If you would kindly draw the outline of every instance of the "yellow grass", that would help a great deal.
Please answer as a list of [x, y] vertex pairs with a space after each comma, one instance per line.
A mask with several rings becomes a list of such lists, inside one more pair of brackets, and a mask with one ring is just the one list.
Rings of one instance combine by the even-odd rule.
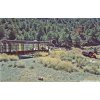
[[15, 61], [19, 59], [18, 56], [14, 55], [9, 55], [8, 57], [11, 61]]
[[57, 70], [64, 70], [68, 72], [71, 72], [75, 70], [75, 68], [71, 62], [69, 61], [62, 61], [58, 58], [46, 57], [41, 57], [39, 58], [40, 62], [41, 63], [46, 67], [53, 68]]
[[[47, 56], [43, 56], [39, 57], [40, 62], [46, 67], [53, 68], [59, 70], [64, 70], [68, 72], [76, 71], [77, 69], [77, 71], [92, 70], [95, 72], [98, 72], [99, 74], [99, 70], [100, 68], [99, 67], [95, 67], [95, 66], [99, 66], [100, 64], [100, 63], [98, 64], [97, 65], [98, 61], [94, 64], [93, 69], [90, 64], [91, 64], [90, 60], [92, 59], [84, 56], [83, 56], [81, 52], [82, 52], [80, 49], [74, 48], [73, 49], [69, 51], [63, 50], [54, 50], [49, 53], [51, 54]], [[88, 67], [86, 67], [87, 65], [88, 63]], [[43, 55], [42, 52], [41, 55]]]
[[66, 55], [66, 51], [64, 50], [55, 50], [57, 51], [52, 51], [50, 54], [51, 57], [56, 58], [54, 57], [59, 58], [60, 58]]
[[100, 55], [96, 55], [97, 58], [100, 59]]
[[12, 60], [10, 61], [15, 61], [19, 59], [18, 56], [14, 55], [1, 54], [0, 55], [0, 61], [7, 61]]
[[48, 56], [48, 53], [46, 52], [37, 52], [33, 55], [36, 57], [43, 57]]

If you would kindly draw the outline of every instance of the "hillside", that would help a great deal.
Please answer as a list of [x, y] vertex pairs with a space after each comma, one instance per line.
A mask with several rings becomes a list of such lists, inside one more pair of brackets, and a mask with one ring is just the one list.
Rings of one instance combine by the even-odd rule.
[[[100, 63], [99, 59], [90, 58], [83, 56], [81, 53], [82, 50], [78, 49], [80, 48], [73, 48], [73, 49], [68, 51], [62, 48], [63, 49], [58, 49], [52, 50], [50, 54], [48, 56], [48, 53], [44, 52], [39, 52], [34, 54], [33, 58], [27, 59], [19, 59], [17, 55], [14, 55], [0, 54], [0, 81], [3, 82], [72, 82], [89, 81], [100, 81]], [[100, 58], [100, 55], [96, 55], [99, 57], [97, 58]]]
[[0, 39], [8, 39], [15, 40], [13, 39], [22, 40], [46, 40], [55, 39], [56, 41], [55, 45], [56, 44], [61, 45], [65, 45], [66, 47], [73, 46], [73, 45], [79, 47], [81, 46], [79, 45], [96, 45], [100, 44], [100, 19], [98, 18], [87, 19], [83, 18], [84, 19], [80, 18], [52, 18], [54, 19], [50, 18], [3, 18], [1, 19], [0, 20]]

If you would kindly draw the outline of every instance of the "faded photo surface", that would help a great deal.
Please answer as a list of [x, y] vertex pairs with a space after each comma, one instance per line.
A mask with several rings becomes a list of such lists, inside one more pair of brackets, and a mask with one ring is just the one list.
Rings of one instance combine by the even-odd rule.
[[0, 81], [3, 82], [79, 82], [88, 81], [93, 82], [100, 81], [100, 19], [98, 18], [0, 18]]

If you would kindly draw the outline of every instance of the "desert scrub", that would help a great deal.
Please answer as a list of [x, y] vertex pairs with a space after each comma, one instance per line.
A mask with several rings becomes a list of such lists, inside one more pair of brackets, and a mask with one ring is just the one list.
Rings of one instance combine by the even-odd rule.
[[[46, 57], [39, 57], [40, 61], [40, 63], [44, 65], [46, 67], [53, 68], [57, 70], [64, 70], [68, 72], [79, 71], [79, 68], [77, 67], [81, 67], [85, 65], [86, 61], [86, 59], [82, 56], [80, 56], [80, 55], [76, 53], [71, 51], [70, 53], [70, 51], [62, 50], [55, 50], [51, 51], [50, 55]], [[74, 60], [74, 64], [73, 62]]]
[[9, 61], [9, 58], [7, 54], [0, 54], [0, 61], [5, 61], [3, 62]]
[[86, 64], [88, 65], [84, 67], [84, 71], [88, 72], [93, 74], [100, 75], [100, 62], [94, 62], [96, 63], [92, 63]]
[[6, 61], [4, 62], [9, 61], [15, 61], [19, 59], [18, 56], [14, 55], [1, 54], [0, 55], [0, 61]]
[[8, 55], [9, 60], [12, 61], [17, 61], [19, 59], [18, 56], [14, 55]]
[[68, 61], [60, 61], [57, 66], [54, 67], [59, 70], [63, 70], [69, 72], [77, 71], [75, 67], [73, 66], [72, 62]]
[[48, 56], [48, 53], [44, 52], [36, 52], [34, 55], [34, 57], [43, 57]]
[[81, 55], [82, 50], [78, 48], [74, 48], [73, 46], [72, 50], [68, 51], [73, 53], [75, 54], [80, 55]]
[[66, 53], [62, 58], [61, 56], [61, 60], [67, 61], [65, 60], [69, 61], [72, 61], [76, 59], [76, 55], [74, 53], [70, 52], [66, 52]]
[[[55, 50], [51, 51], [50, 56], [50, 57], [55, 58], [60, 58], [62, 60], [66, 60], [71, 61], [77, 59], [77, 57], [85, 57], [83, 56], [82, 55], [80, 51], [81, 50], [76, 48], [74, 49], [69, 51], [63, 50]], [[78, 49], [78, 53], [77, 51]]]
[[46, 67], [53, 68], [57, 70], [65, 70], [63, 71], [71, 72], [76, 71], [75, 67], [73, 66], [72, 62], [68, 61], [62, 61], [58, 58], [46, 57], [40, 57], [39, 59], [41, 64], [42, 64]]
[[14, 65], [14, 67], [23, 68], [27, 67], [26, 66], [25, 62], [21, 61], [17, 61]]
[[66, 55], [66, 51], [64, 50], [55, 50], [51, 52], [50, 55], [52, 58], [61, 58], [65, 56]]
[[85, 56], [78, 54], [80, 53], [75, 53], [75, 51], [70, 51], [66, 52], [66, 54], [60, 59], [63, 61], [69, 61], [73, 63], [74, 64], [76, 64], [76, 67], [82, 68], [84, 66], [89, 62], [89, 59], [87, 57], [83, 57]]
[[76, 57], [75, 61], [76, 60], [77, 67], [82, 68], [85, 66], [89, 63], [89, 60], [85, 58], [80, 56], [81, 57]]
[[48, 56], [49, 57], [40, 57], [39, 59], [41, 64], [43, 64], [46, 68], [46, 66], [51, 67], [55, 66], [56, 65], [57, 65], [60, 60], [61, 59], [52, 58]]

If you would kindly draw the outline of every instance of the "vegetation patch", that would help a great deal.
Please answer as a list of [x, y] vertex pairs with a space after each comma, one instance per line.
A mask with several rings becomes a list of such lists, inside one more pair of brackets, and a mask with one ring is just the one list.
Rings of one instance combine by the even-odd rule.
[[3, 62], [9, 61], [9, 56], [6, 54], [0, 54], [0, 61], [5, 61]]
[[96, 74], [100, 74], [100, 63], [94, 59], [89, 58], [85, 57], [81, 54], [81, 50], [76, 48], [72, 48], [74, 49], [69, 51], [63, 50], [54, 50], [50, 52], [50, 55], [46, 56], [40, 56], [39, 58], [39, 62], [44, 65], [44, 67], [52, 68], [58, 70], [63, 70], [68, 72], [81, 71], [86, 71], [90, 73]]
[[62, 61], [58, 58], [45, 57], [41, 57], [39, 58], [41, 65], [42, 63], [45, 67], [52, 68], [53, 68], [57, 70], [64, 70], [68, 72], [72, 72], [77, 70], [75, 68], [72, 63], [73, 62], [67, 61]]
[[18, 56], [14, 55], [9, 55], [10, 62], [11, 61], [17, 61], [19, 59]]
[[12, 67], [14, 65], [10, 64], [9, 63], [8, 67]]
[[48, 56], [48, 53], [46, 52], [36, 52], [34, 55], [34, 57], [43, 57]]
[[3, 62], [12, 61], [17, 61], [19, 59], [18, 56], [14, 55], [0, 54], [0, 55], [0, 61], [5, 61]]
[[30, 69], [34, 69], [34, 67], [32, 66], [30, 67], [28, 68]]
[[82, 69], [84, 69], [84, 71], [94, 74], [99, 75], [100, 75], [100, 62], [96, 62], [94, 63], [90, 63]]
[[21, 61], [17, 61], [19, 62], [16, 62], [14, 66], [18, 68], [25, 68], [26, 66], [25, 62]]

